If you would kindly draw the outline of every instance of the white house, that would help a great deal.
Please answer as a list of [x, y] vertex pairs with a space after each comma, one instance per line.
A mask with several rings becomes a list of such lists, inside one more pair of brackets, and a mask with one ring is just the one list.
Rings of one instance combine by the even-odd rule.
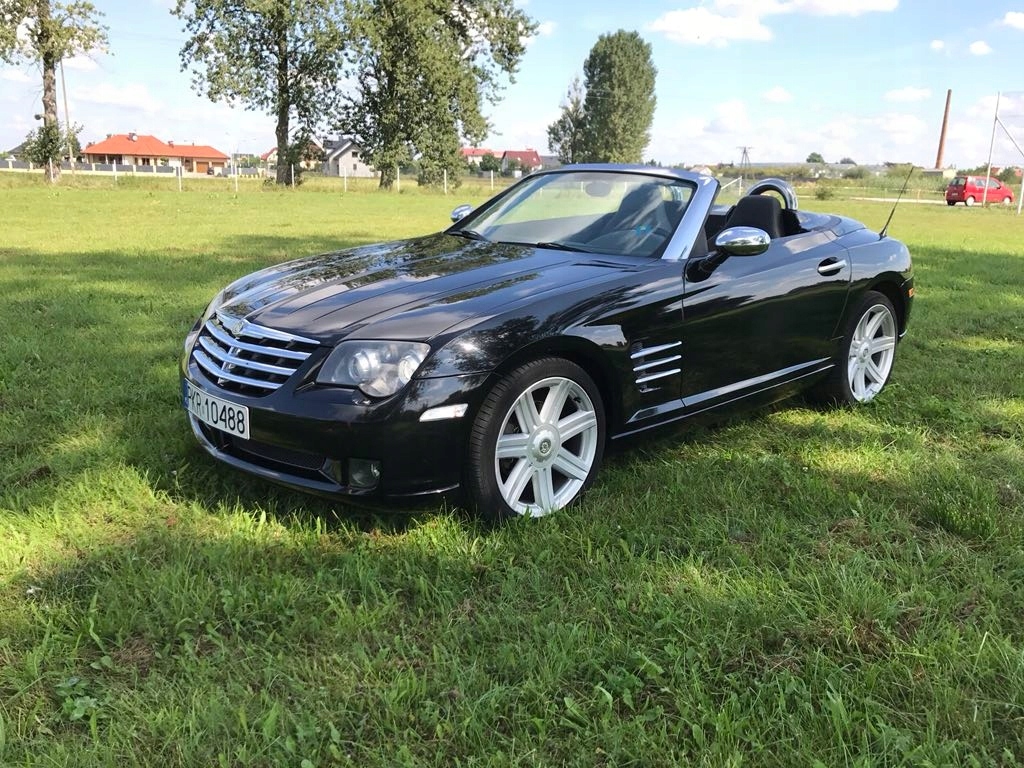
[[376, 175], [376, 171], [363, 160], [360, 151], [362, 147], [350, 139], [342, 138], [337, 140], [327, 140], [323, 142], [324, 155], [323, 172], [325, 176], [371, 178]]

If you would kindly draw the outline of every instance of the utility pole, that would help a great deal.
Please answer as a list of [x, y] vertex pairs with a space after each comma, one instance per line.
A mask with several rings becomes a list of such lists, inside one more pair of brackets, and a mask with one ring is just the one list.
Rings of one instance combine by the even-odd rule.
[[66, 83], [64, 71], [63, 59], [61, 59], [60, 64], [61, 82], [62, 86], [65, 115], [65, 126], [68, 157], [72, 175], [75, 173], [75, 159], [73, 155], [72, 144], [72, 137], [71, 124], [68, 106], [68, 100]]
[[743, 179], [749, 174], [752, 178], [752, 171], [749, 150], [754, 148], [750, 146], [740, 146], [741, 154], [739, 169], [739, 176], [740, 180], [739, 184], [738, 195], [742, 196], [743, 192]]

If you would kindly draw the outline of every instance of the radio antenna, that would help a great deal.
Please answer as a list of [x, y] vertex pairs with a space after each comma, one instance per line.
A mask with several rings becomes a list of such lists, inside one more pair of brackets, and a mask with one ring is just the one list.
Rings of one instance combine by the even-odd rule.
[[879, 234], [879, 239], [884, 239], [887, 234], [887, 230], [895, 213], [897, 207], [906, 189], [912, 174], [915, 169], [915, 165], [911, 164], [910, 170], [906, 177], [901, 189], [885, 224]]

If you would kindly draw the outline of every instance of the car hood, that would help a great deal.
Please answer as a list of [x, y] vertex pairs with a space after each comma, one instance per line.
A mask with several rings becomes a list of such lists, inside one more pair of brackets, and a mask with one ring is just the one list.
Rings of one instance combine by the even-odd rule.
[[477, 242], [442, 233], [415, 239], [374, 245], [287, 262], [240, 279], [226, 289], [218, 312], [329, 344], [345, 338], [429, 340], [455, 325], [490, 317], [551, 292], [577, 288], [641, 266], [634, 260], [557, 251], [524, 245]]

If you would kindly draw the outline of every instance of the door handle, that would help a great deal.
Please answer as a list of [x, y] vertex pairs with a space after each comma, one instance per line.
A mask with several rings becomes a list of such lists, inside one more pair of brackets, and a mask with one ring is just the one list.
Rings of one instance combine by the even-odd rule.
[[835, 257], [831, 257], [820, 263], [817, 269], [818, 273], [824, 276], [833, 275], [837, 273], [847, 266], [847, 261], [844, 259], [836, 259]]

